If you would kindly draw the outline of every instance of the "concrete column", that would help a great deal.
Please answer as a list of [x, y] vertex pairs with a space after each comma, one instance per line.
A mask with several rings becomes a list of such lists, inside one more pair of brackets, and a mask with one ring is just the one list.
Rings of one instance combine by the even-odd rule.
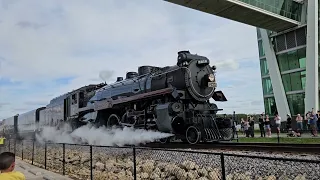
[[317, 111], [319, 107], [318, 106], [319, 97], [318, 92], [318, 42], [318, 0], [309, 0], [308, 3], [307, 12], [308, 10], [307, 19], [307, 37], [306, 60], [306, 77], [305, 100], [305, 112], [309, 111], [313, 108]]
[[287, 100], [286, 95], [282, 81], [282, 80], [278, 65], [275, 52], [273, 48], [272, 43], [268, 35], [267, 30], [264, 29], [260, 29], [262, 40], [263, 47], [265, 52], [265, 55], [269, 70], [270, 77], [272, 84], [274, 95], [275, 100], [277, 108], [277, 110], [283, 121], [284, 120], [286, 119], [286, 114], [290, 114], [290, 111]]

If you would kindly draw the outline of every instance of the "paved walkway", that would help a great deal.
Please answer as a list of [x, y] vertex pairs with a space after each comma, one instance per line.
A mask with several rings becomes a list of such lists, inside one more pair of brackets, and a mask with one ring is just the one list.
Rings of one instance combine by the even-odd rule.
[[32, 165], [19, 159], [20, 158], [16, 158], [16, 164], [15, 171], [19, 171], [25, 175], [26, 176], [26, 180], [73, 180], [69, 178], [59, 174], [55, 173], [49, 171]]

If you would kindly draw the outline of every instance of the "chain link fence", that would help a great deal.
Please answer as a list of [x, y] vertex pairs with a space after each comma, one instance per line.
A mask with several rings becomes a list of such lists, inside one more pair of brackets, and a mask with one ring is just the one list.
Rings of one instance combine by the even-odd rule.
[[66, 175], [73, 179], [85, 180], [88, 179], [102, 180], [107, 179], [120, 179], [127, 180], [146, 179], [159, 180], [163, 179], [174, 180], [243, 180], [247, 180], [252, 179], [259, 180], [294, 179], [292, 180], [320, 179], [320, 160], [305, 160], [299, 159], [277, 158], [258, 156], [207, 152], [148, 148], [128, 147], [113, 147], [67, 144], [50, 144], [52, 143], [41, 144], [34, 141], [17, 141], [13, 139], [8, 139], [1, 151], [8, 151], [13, 152], [24, 161], [34, 165], [60, 174]]

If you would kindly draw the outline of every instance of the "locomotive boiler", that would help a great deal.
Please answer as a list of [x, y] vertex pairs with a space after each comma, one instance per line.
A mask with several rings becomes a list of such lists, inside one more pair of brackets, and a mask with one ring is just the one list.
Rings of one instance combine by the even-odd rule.
[[[62, 95], [51, 100], [49, 104], [45, 107], [41, 107], [24, 115], [22, 115], [6, 120], [6, 131], [23, 134], [23, 129], [28, 129], [28, 132], [39, 132], [45, 126], [53, 126], [59, 128], [62, 124], [67, 123], [71, 124], [73, 130], [87, 124], [92, 124], [98, 127], [102, 126], [111, 127], [125, 127], [140, 128], [175, 134], [173, 139], [178, 139], [191, 144], [195, 144], [201, 142], [224, 141], [230, 141], [234, 138], [233, 123], [231, 119], [219, 118], [216, 117], [217, 112], [221, 110], [214, 103], [210, 102], [211, 99], [218, 101], [228, 101], [223, 93], [216, 90], [217, 84], [215, 66], [210, 66], [210, 60], [206, 57], [190, 53], [189, 51], [179, 51], [175, 65], [163, 67], [149, 66], [139, 66], [137, 72], [127, 72], [125, 78], [121, 77], [117, 78], [116, 82], [109, 84], [93, 84], [85, 86]], [[160, 140], [164, 143], [171, 141], [172, 137]], [[21, 128], [20, 125], [26, 125], [35, 129]]]

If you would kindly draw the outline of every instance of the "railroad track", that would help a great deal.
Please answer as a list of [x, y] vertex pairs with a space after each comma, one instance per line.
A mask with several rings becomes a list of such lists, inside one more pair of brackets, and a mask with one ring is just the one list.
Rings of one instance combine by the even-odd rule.
[[276, 143], [235, 143], [229, 142], [209, 143], [205, 143], [193, 145], [189, 145], [191, 144], [176, 142], [178, 143], [171, 143], [166, 144], [158, 143], [151, 143], [144, 145], [143, 145], [139, 147], [148, 148], [171, 149], [182, 149], [187, 150], [185, 149], [198, 150], [226, 150], [257, 151], [277, 152], [282, 153], [298, 153], [319, 154], [320, 152], [320, 144], [298, 144]]

